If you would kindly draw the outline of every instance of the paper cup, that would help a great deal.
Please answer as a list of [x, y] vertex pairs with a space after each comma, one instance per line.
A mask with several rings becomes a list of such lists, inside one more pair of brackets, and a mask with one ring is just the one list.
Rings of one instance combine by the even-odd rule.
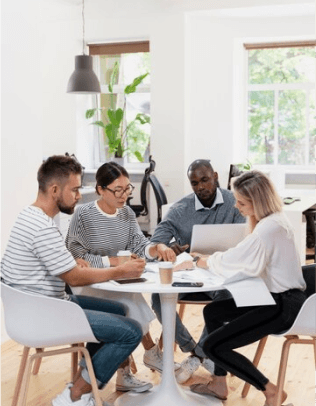
[[117, 253], [117, 254], [119, 265], [121, 265], [130, 260], [131, 258], [131, 252], [127, 250], [122, 250]]
[[171, 262], [160, 262], [159, 265], [159, 269], [160, 283], [163, 285], [171, 285], [173, 280], [173, 263]]

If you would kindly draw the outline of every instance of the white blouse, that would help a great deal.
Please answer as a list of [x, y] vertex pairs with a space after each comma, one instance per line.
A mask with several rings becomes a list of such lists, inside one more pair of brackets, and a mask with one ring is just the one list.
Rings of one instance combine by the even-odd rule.
[[278, 293], [293, 289], [305, 290], [306, 286], [302, 274], [299, 254], [294, 241], [294, 235], [292, 227], [284, 214], [280, 212], [268, 216], [260, 221], [249, 235], [235, 247], [230, 249], [225, 252], [216, 252], [208, 258], [208, 266], [210, 270], [226, 278], [234, 276], [234, 274], [241, 273], [248, 277], [255, 277], [260, 276], [266, 284], [270, 292]]

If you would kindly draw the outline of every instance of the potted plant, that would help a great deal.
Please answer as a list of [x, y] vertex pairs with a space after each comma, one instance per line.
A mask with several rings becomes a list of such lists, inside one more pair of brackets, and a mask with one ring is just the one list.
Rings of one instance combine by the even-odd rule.
[[[131, 153], [128, 146], [126, 146], [126, 141], [129, 131], [134, 129], [136, 122], [140, 123], [142, 125], [150, 123], [150, 117], [147, 115], [142, 113], [138, 113], [133, 120], [126, 124], [126, 96], [136, 91], [138, 85], [147, 77], [149, 73], [144, 74], [135, 78], [132, 83], [126, 86], [124, 90], [124, 102], [122, 108], [116, 106], [115, 99], [113, 91], [113, 87], [117, 80], [119, 69], [119, 64], [116, 62], [113, 69], [108, 86], [110, 98], [110, 108], [98, 108], [88, 109], [85, 115], [87, 119], [91, 119], [99, 111], [101, 115], [101, 120], [94, 121], [92, 124], [102, 128], [107, 141], [109, 154], [118, 158], [122, 158], [127, 153]], [[144, 161], [142, 155], [138, 150], [132, 152], [140, 162]], [[135, 142], [136, 138], [135, 131], [133, 131], [133, 136]]]

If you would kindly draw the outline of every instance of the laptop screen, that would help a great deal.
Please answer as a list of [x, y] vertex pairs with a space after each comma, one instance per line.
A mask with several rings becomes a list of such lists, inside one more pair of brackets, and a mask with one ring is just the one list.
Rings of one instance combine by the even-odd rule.
[[230, 248], [235, 247], [238, 243], [244, 239], [249, 232], [248, 229], [247, 224], [243, 223], [239, 224], [209, 224], [195, 225], [193, 226], [190, 250], [192, 252], [197, 252], [203, 254], [212, 254], [217, 251], [225, 251]]

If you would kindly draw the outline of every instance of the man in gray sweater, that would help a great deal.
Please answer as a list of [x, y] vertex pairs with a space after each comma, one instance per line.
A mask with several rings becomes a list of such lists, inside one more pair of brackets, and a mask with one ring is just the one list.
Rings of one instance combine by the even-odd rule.
[[[237, 223], [244, 223], [245, 219], [234, 206], [235, 202], [233, 194], [228, 190], [219, 188], [218, 175], [214, 170], [209, 160], [195, 160], [189, 167], [187, 174], [194, 193], [184, 197], [171, 206], [168, 212], [156, 229], [151, 239], [152, 243], [163, 243], [172, 247], [176, 254], [179, 254], [185, 250], [189, 250], [193, 225], [198, 224], [214, 224]], [[206, 368], [209, 372], [213, 373], [213, 364], [205, 355], [202, 349], [203, 342], [207, 336], [207, 332], [205, 326], [197, 344], [182, 322], [177, 313], [176, 322], [176, 330], [175, 339], [183, 352], [191, 352], [191, 355], [182, 362], [181, 367], [177, 376], [177, 381], [180, 383], [187, 381], [198, 368], [201, 365]], [[205, 292], [203, 294], [205, 299], [216, 300], [227, 298], [231, 294], [226, 290]], [[159, 321], [161, 321], [161, 308], [159, 294], [152, 295], [153, 308]], [[196, 300], [200, 300], [199, 295], [194, 293], [190, 294], [180, 294], [179, 299]]]

